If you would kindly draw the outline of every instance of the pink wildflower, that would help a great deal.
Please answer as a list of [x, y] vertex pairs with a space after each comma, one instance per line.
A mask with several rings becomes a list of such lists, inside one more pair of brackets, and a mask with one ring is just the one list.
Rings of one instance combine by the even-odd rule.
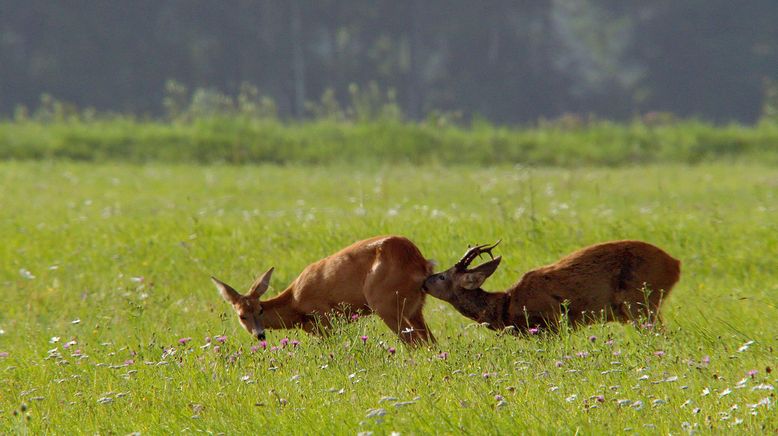
[[364, 335], [359, 338], [362, 340], [363, 344], [368, 340], [368, 336]]
[[390, 353], [388, 354], [394, 355], [396, 351], [397, 350], [393, 347], [389, 347], [387, 351]]
[[449, 354], [448, 352], [440, 352], [437, 357], [444, 360], [447, 359], [447, 358]]
[[589, 341], [593, 343], [594, 342], [597, 340], [597, 337], [593, 335], [589, 337]]
[[563, 366], [563, 362], [561, 361], [556, 361], [555, 364], [556, 367], [561, 367]]
[[537, 327], [533, 327], [528, 330], [528, 332], [533, 335], [540, 333], [539, 332], [539, 328]]
[[228, 338], [224, 335], [219, 335], [214, 338], [217, 342], [221, 343], [225, 343], [227, 339]]
[[661, 357], [665, 355], [665, 352], [661, 350], [659, 350], [654, 352], [654, 355], [658, 357]]
[[753, 369], [749, 371], [748, 374], [751, 378], [754, 378], [758, 372], [758, 370], [754, 369]]
[[289, 339], [287, 338], [283, 338], [280, 340], [280, 344], [282, 347], [286, 347], [289, 342]]
[[190, 337], [186, 337], [184, 338], [180, 338], [178, 341], [179, 344], [184, 345], [193, 339]]
[[297, 340], [292, 340], [291, 343], [293, 347], [295, 347], [299, 346], [301, 342]]

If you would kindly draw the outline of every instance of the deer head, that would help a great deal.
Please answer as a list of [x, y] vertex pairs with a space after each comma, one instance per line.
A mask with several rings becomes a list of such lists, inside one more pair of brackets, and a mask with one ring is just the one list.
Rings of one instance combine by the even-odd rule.
[[274, 268], [271, 267], [254, 282], [246, 295], [242, 295], [230, 286], [214, 277], [211, 277], [220, 294], [227, 302], [231, 303], [239, 318], [240, 324], [253, 336], [260, 340], [265, 340], [265, 331], [263, 323], [263, 308], [259, 298], [268, 290], [269, 282]]
[[[445, 271], [431, 276], [426, 279], [423, 285], [423, 289], [432, 296], [448, 301], [458, 292], [466, 290], [478, 289], [488, 277], [494, 273], [501, 261], [501, 255], [495, 258], [491, 252], [500, 242], [490, 245], [480, 245], [475, 247], [469, 248], [463, 257], [451, 268]], [[493, 259], [470, 270], [469, 266], [475, 258], [485, 253]]]

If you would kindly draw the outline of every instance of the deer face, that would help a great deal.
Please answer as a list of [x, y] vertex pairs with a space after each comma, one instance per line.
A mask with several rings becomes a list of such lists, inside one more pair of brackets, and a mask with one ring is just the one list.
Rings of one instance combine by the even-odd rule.
[[[469, 248], [463, 257], [451, 268], [441, 273], [435, 274], [427, 278], [421, 288], [434, 297], [449, 301], [455, 297], [456, 293], [466, 290], [478, 289], [489, 276], [494, 273], [501, 260], [501, 257], [494, 258], [491, 251], [501, 242], [499, 241], [491, 245], [480, 245]], [[492, 260], [472, 269], [468, 269], [471, 262], [477, 257], [484, 253], [492, 257]]]
[[477, 289], [481, 287], [485, 280], [494, 273], [501, 261], [501, 257], [499, 256], [472, 269], [467, 269], [467, 267], [462, 267], [459, 263], [453, 267], [443, 272], [431, 276], [426, 279], [422, 288], [429, 294], [433, 296], [447, 301], [454, 297], [457, 293], [467, 290]]
[[246, 331], [259, 340], [265, 340], [265, 332], [263, 324], [264, 315], [262, 305], [259, 298], [267, 291], [273, 268], [271, 268], [258, 278], [251, 287], [246, 295], [242, 295], [236, 291], [230, 286], [213, 277], [210, 278], [216, 286], [221, 296], [228, 302], [232, 304], [233, 308], [239, 317], [239, 321]]

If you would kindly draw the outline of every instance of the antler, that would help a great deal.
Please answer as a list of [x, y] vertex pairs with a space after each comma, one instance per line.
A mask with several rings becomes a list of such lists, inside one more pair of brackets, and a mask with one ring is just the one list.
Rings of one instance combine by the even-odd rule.
[[497, 242], [491, 245], [488, 244], [480, 245], [470, 248], [468, 250], [465, 254], [455, 265], [456, 271], [465, 271], [472, 261], [477, 257], [484, 253], [488, 254], [493, 260], [494, 257], [491, 251], [502, 241], [498, 240]]

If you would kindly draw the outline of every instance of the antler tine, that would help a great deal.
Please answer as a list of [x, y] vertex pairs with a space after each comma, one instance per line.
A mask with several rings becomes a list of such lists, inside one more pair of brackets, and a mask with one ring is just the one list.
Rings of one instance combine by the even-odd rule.
[[498, 240], [497, 242], [491, 245], [487, 244], [480, 245], [473, 247], [469, 248], [462, 258], [455, 264], [455, 268], [460, 271], [466, 270], [467, 268], [474, 259], [484, 253], [488, 254], [490, 257], [495, 258], [491, 252], [502, 240]]

